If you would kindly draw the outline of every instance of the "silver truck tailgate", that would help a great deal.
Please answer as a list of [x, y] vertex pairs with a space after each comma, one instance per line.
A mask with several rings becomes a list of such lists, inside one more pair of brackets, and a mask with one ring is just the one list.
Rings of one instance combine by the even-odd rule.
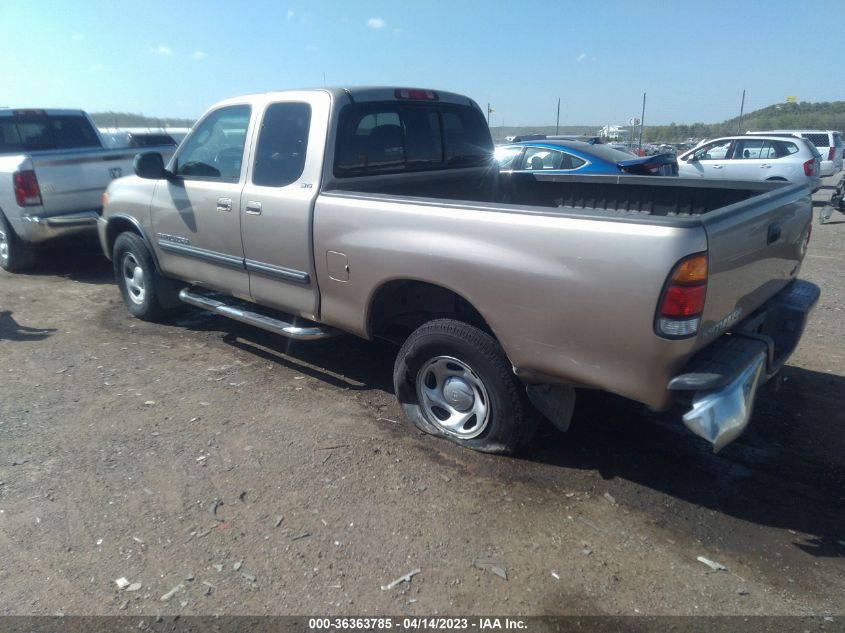
[[[706, 345], [749, 315], [797, 276], [805, 253], [812, 219], [812, 204], [810, 190], [800, 185], [787, 185], [746, 202], [740, 202], [705, 217], [704, 221], [708, 244], [709, 264], [709, 276], [704, 310], [698, 344]], [[803, 188], [806, 194], [796, 199], [796, 193]]]
[[41, 192], [45, 214], [56, 213], [67, 213], [101, 208], [101, 195], [112, 179], [131, 174], [134, 157], [138, 150], [105, 150], [101, 149], [83, 150], [71, 150], [34, 153], [31, 158]]

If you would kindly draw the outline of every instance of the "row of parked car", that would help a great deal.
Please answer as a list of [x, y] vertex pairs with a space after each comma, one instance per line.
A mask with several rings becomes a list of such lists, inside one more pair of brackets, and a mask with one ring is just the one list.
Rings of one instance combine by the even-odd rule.
[[635, 157], [623, 147], [602, 144], [598, 137], [538, 136], [515, 138], [513, 142], [496, 147], [496, 157], [502, 170], [553, 174], [622, 174], [694, 177], [724, 180], [783, 181], [807, 184], [813, 192], [821, 187], [821, 177], [837, 174], [843, 167], [843, 144], [841, 132], [816, 130], [771, 130], [708, 140], [678, 155], [668, 151], [660, 154]]

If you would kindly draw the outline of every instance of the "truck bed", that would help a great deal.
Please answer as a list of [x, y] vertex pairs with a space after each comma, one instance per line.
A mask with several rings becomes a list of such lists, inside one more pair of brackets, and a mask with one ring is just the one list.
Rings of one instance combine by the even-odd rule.
[[704, 183], [701, 179], [642, 176], [491, 174], [487, 171], [463, 170], [462, 172], [409, 174], [337, 180], [323, 189], [323, 193], [358, 193], [423, 199], [427, 202], [475, 202], [482, 206], [501, 205], [503, 211], [524, 207], [521, 211], [528, 213], [550, 213], [580, 217], [591, 214], [605, 219], [622, 216], [625, 221], [637, 221], [633, 218], [696, 218], [718, 211], [725, 212], [726, 208], [762, 194], [777, 191], [793, 195], [804, 186], [782, 182], [728, 181], [711, 181]]

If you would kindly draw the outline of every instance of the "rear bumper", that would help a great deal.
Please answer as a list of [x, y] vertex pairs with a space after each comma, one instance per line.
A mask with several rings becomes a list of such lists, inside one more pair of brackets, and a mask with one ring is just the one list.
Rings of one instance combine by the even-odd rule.
[[72, 235], [95, 235], [99, 211], [94, 210], [47, 216], [23, 214], [20, 218], [19, 233], [22, 240], [32, 243], [42, 243], [60, 237]]
[[801, 338], [809, 314], [817, 303], [820, 293], [817, 285], [797, 279], [762, 306], [736, 328], [699, 352], [688, 364], [682, 373], [669, 382], [667, 388], [675, 392], [686, 392], [692, 396], [692, 407], [683, 417], [684, 424], [694, 433], [710, 442], [716, 452], [737, 438], [746, 428], [750, 419], [757, 388], [776, 374], [792, 354]]

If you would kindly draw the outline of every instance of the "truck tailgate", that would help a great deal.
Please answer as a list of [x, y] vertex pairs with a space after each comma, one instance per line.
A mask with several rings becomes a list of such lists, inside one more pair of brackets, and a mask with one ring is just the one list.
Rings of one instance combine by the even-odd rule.
[[101, 208], [101, 196], [107, 185], [115, 178], [132, 174], [132, 165], [137, 149], [113, 150], [93, 149], [44, 152], [31, 155], [31, 159], [41, 191], [44, 211], [48, 214], [53, 213], [67, 213]]
[[699, 337], [699, 345], [706, 345], [749, 315], [797, 276], [805, 253], [812, 219], [812, 201], [809, 189], [802, 185], [786, 185], [766, 194], [732, 205], [705, 217], [704, 222], [708, 243], [709, 275], [705, 305]]

